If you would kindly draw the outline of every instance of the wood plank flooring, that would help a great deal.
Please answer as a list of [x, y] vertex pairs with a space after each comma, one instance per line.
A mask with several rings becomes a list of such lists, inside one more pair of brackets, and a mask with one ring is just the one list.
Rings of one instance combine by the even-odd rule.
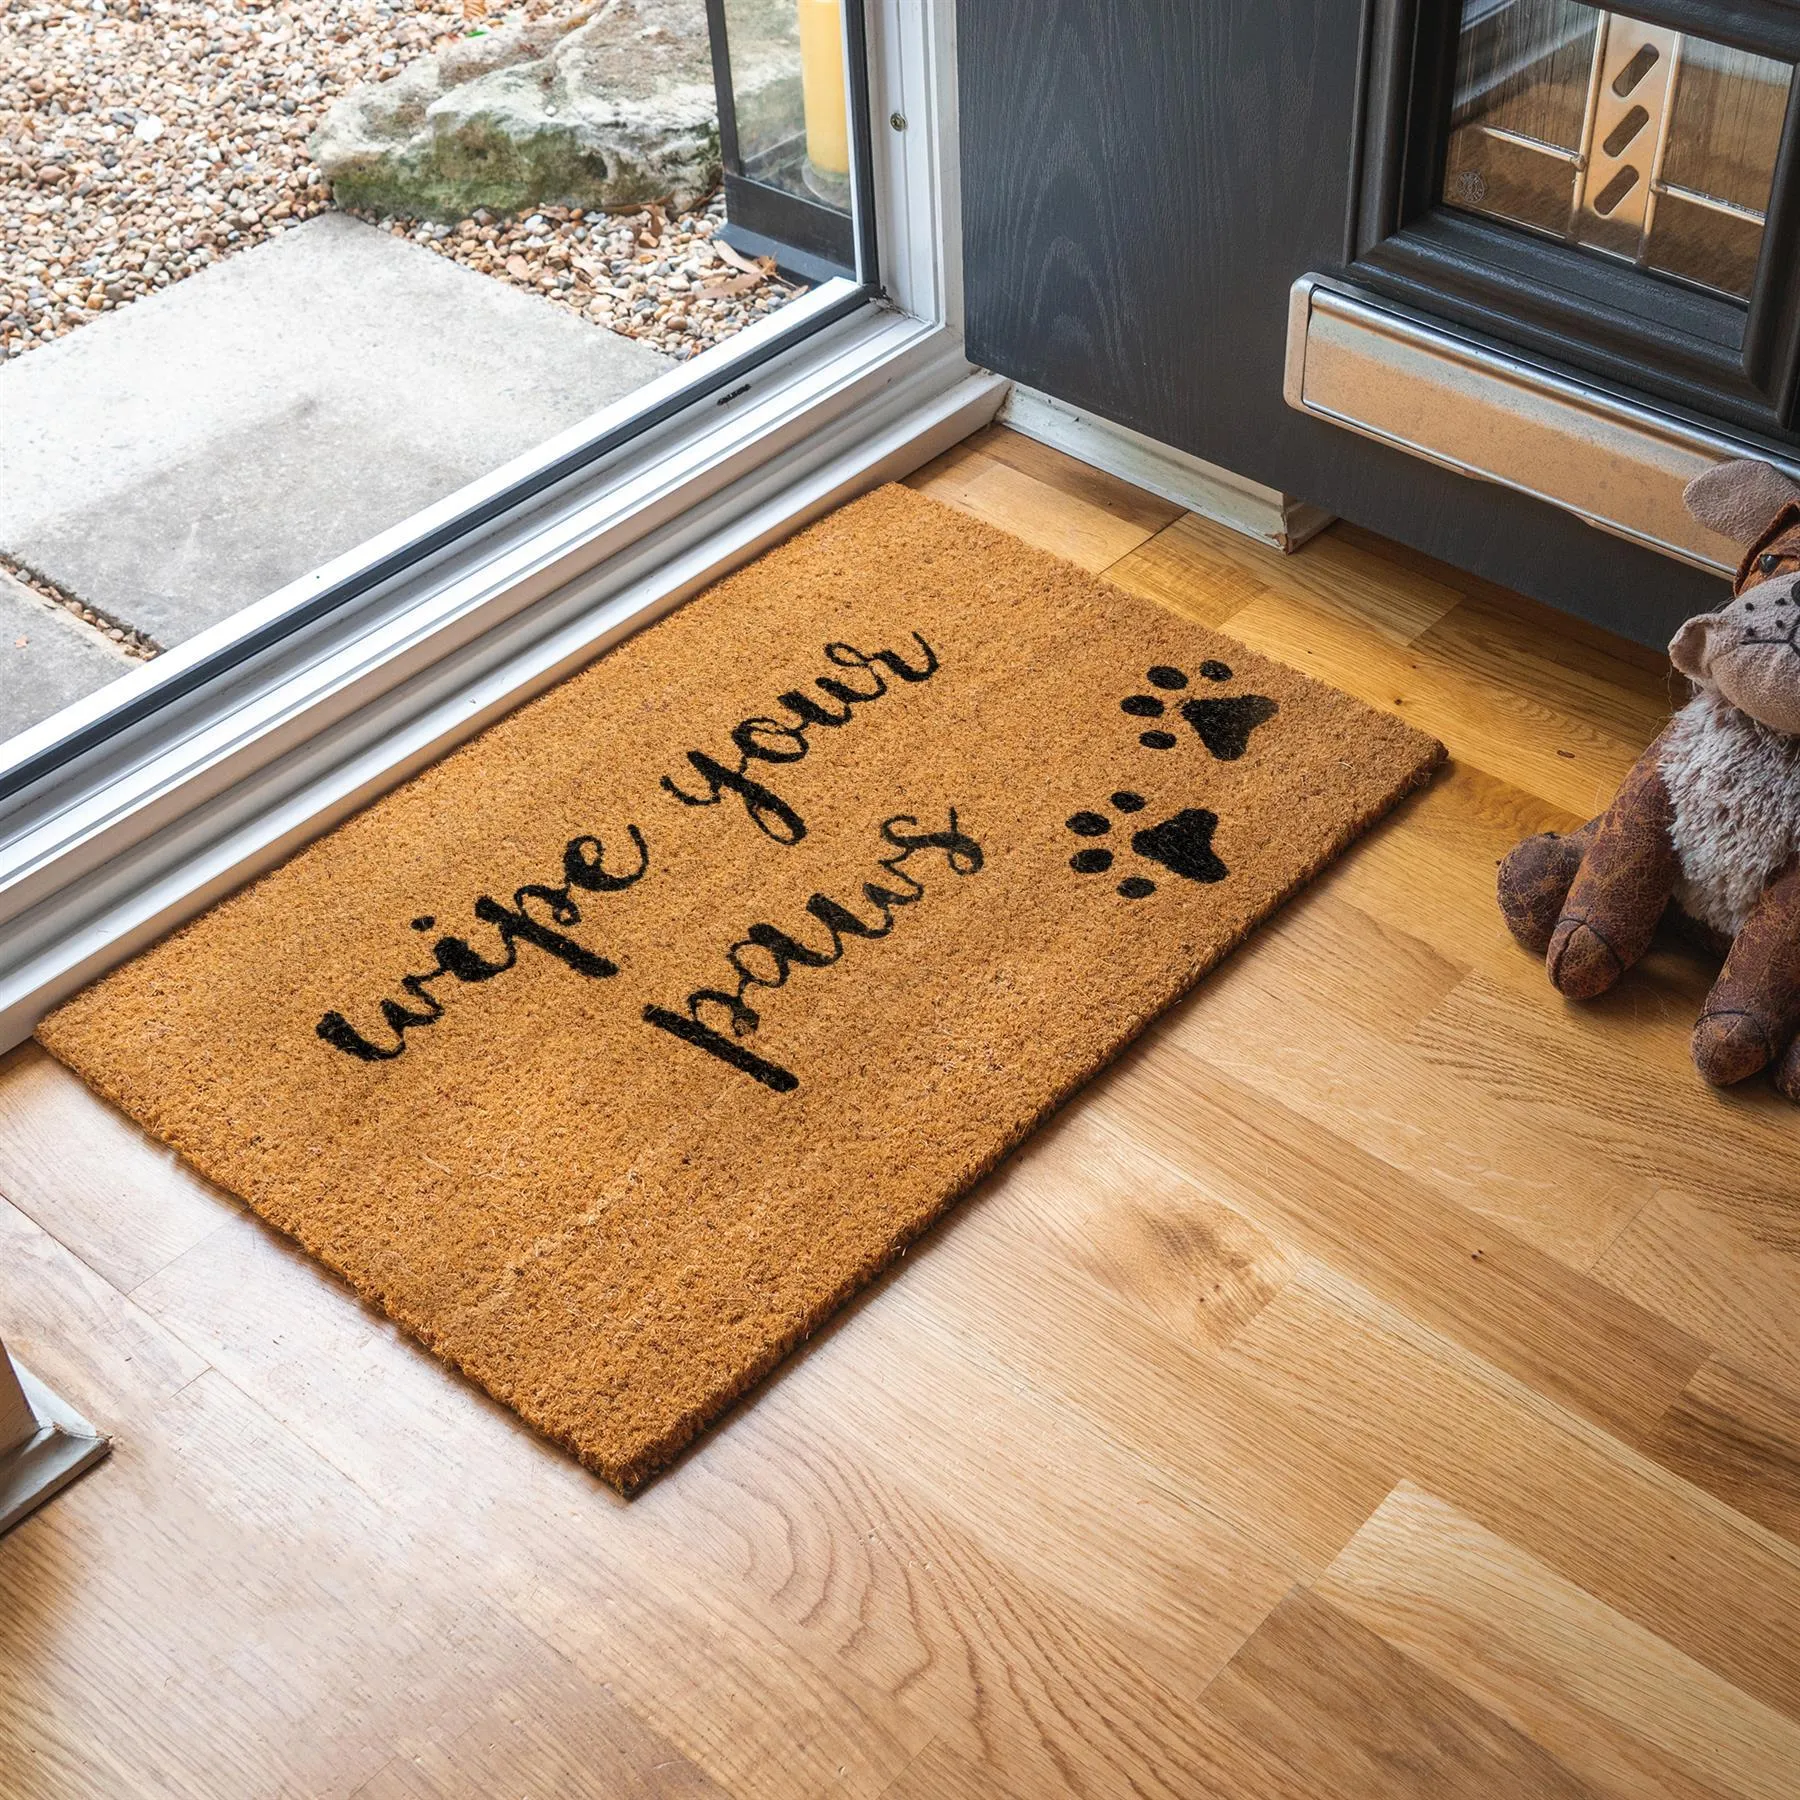
[[1685, 1046], [1708, 971], [1671, 946], [1593, 1008], [1563, 1004], [1501, 927], [1493, 866], [1521, 834], [1595, 811], [1668, 712], [1664, 660], [1342, 525], [1286, 558], [1016, 436], [990, 430], [919, 473], [916, 486], [1436, 732], [1454, 759], [1439, 780], [1280, 914], [753, 1399], [630, 1506], [525, 1431], [29, 1046], [0, 1062], [0, 1329], [22, 1359], [118, 1438], [112, 1459], [0, 1543], [0, 1795], [459, 1800], [465, 1796], [1217, 1796], [1221, 1800], [1775, 1800], [1800, 1794], [1800, 1115], [1761, 1085], [1720, 1098], [1700, 1086]]

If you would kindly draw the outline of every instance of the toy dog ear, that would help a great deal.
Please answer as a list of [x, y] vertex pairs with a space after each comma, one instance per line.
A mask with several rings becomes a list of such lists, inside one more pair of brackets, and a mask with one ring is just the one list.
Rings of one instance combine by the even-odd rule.
[[1697, 684], [1710, 683], [1711, 641], [1713, 630], [1721, 622], [1717, 612], [1690, 617], [1679, 629], [1669, 645], [1670, 660], [1677, 671]]
[[1756, 460], [1740, 459], [1716, 465], [1687, 483], [1683, 496], [1688, 511], [1699, 524], [1741, 545], [1753, 543], [1785, 503], [1800, 499], [1800, 485], [1769, 464]]

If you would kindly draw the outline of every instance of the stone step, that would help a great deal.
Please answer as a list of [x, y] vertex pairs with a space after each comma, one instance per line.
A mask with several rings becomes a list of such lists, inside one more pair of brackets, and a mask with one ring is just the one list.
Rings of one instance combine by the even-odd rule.
[[0, 569], [0, 738], [29, 727], [140, 665], [100, 630], [90, 626]]
[[[530, 295], [342, 214], [325, 214], [0, 368], [0, 550], [108, 616], [169, 648], [600, 410], [674, 366], [671, 360]], [[18, 720], [0, 716], [0, 737]]]

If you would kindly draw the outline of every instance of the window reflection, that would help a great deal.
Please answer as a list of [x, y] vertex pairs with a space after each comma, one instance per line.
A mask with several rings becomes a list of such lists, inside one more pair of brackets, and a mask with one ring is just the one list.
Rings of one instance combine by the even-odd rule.
[[1569, 0], [1466, 0], [1461, 15], [1451, 136], [1442, 191], [1446, 204], [1527, 228], [1740, 299], [1747, 299], [1754, 275], [1794, 67], [1790, 65]]

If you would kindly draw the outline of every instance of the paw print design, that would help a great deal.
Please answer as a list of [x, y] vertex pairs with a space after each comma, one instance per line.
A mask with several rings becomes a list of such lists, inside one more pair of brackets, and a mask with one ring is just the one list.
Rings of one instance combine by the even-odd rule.
[[[1121, 701], [1121, 710], [1134, 718], [1162, 718], [1173, 705], [1179, 717], [1191, 726], [1212, 756], [1219, 760], [1236, 760], [1246, 752], [1252, 731], [1278, 713], [1276, 701], [1259, 694], [1218, 697], [1190, 696], [1179, 701], [1166, 701], [1154, 693], [1137, 693]], [[1173, 666], [1158, 665], [1147, 670], [1146, 682], [1166, 693], [1179, 692], [1189, 687], [1189, 676]], [[1169, 750], [1178, 743], [1177, 735], [1163, 728], [1151, 728], [1140, 733], [1140, 744], [1155, 750]], [[1214, 683], [1231, 680], [1233, 671], [1225, 662], [1209, 659], [1200, 664], [1199, 675]]]
[[[1230, 871], [1213, 850], [1210, 841], [1219, 821], [1216, 814], [1206, 809], [1186, 808], [1157, 824], [1133, 832], [1129, 849], [1141, 858], [1187, 880], [1208, 883], [1223, 880]], [[1078, 838], [1097, 839], [1111, 835], [1114, 821], [1101, 811], [1083, 810], [1068, 817], [1065, 827]], [[1079, 874], [1102, 874], [1115, 867], [1115, 850], [1097, 843], [1072, 854], [1069, 866]], [[1157, 891], [1155, 880], [1135, 873], [1118, 882], [1117, 893], [1130, 900], [1142, 899]], [[1117, 813], [1136, 814], [1146, 807], [1145, 797], [1125, 789], [1110, 795], [1110, 805]]]

